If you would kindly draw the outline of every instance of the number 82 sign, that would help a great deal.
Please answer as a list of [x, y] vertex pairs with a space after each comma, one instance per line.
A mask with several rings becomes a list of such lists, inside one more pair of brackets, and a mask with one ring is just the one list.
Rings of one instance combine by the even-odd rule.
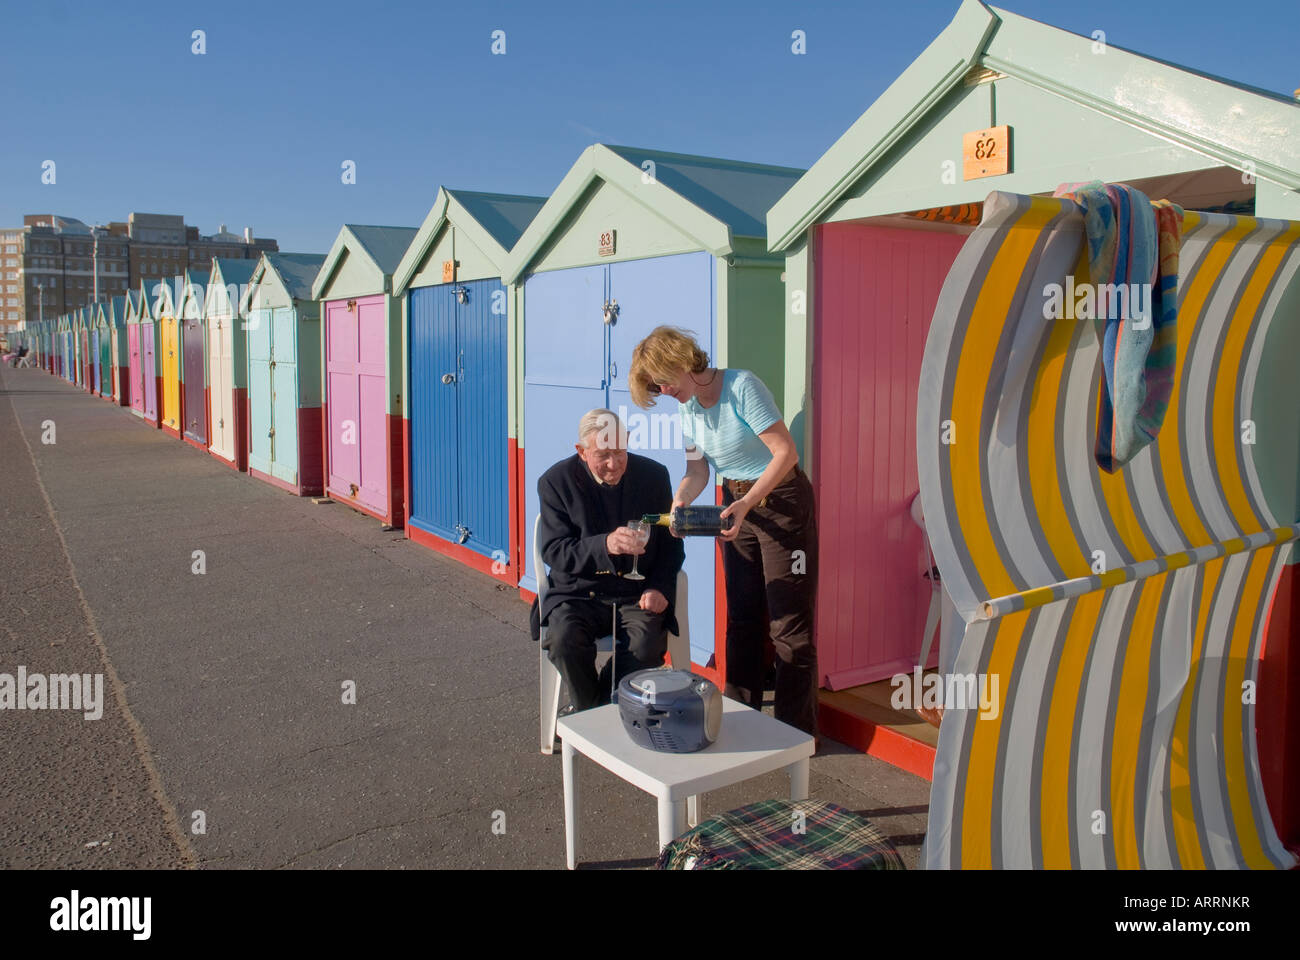
[[1010, 147], [1009, 126], [1003, 125], [996, 127], [965, 133], [963, 137], [963, 180], [969, 180], [1009, 173]]

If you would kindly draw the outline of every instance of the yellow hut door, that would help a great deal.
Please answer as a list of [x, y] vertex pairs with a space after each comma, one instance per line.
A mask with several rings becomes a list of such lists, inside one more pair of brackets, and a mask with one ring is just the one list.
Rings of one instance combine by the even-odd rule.
[[179, 325], [177, 320], [171, 317], [163, 319], [163, 423], [173, 430], [179, 430], [180, 415], [179, 404]]

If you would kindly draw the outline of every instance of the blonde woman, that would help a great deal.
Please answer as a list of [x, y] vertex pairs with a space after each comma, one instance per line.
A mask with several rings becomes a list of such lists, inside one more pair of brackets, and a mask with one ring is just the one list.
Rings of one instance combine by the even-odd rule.
[[660, 394], [678, 400], [688, 464], [672, 505], [691, 505], [708, 486], [709, 464], [722, 480], [725, 513], [736, 521], [722, 536], [728, 613], [726, 637], [726, 694], [757, 709], [762, 702], [764, 639], [770, 634], [776, 654], [775, 717], [815, 736], [817, 707], [816, 658], [813, 636], [817, 548], [815, 508], [812, 485], [798, 464], [798, 451], [769, 389], [749, 370], [712, 368], [708, 357], [688, 331], [661, 325], [634, 349], [628, 382], [633, 401], [642, 408], [653, 406]]

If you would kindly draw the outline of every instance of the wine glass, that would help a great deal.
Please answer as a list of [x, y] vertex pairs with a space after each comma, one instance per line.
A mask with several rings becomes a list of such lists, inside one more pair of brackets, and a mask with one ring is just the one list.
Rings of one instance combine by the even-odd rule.
[[[640, 547], [644, 548], [650, 537], [650, 525], [638, 519], [629, 521], [625, 524], [636, 536]], [[641, 581], [647, 578], [638, 572], [637, 565], [639, 555], [634, 555], [633, 570], [625, 576], [628, 579]]]

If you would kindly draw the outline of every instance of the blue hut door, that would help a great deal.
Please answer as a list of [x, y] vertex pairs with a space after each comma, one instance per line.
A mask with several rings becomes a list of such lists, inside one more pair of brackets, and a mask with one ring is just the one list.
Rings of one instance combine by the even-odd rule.
[[249, 453], [249, 468], [268, 476], [272, 475], [272, 380], [270, 364], [271, 356], [271, 308], [259, 308], [251, 311], [247, 325], [249, 369], [248, 394], [250, 446]]
[[506, 560], [508, 543], [507, 307], [504, 287], [495, 279], [420, 288], [410, 292], [411, 474], [411, 523], [418, 528], [496, 559]]
[[271, 475], [295, 487], [298, 482], [298, 393], [296, 327], [296, 310], [292, 307], [277, 307], [272, 310], [269, 327], [271, 335], [270, 347], [271, 365], [271, 427], [273, 431]]
[[[611, 263], [609, 285], [611, 299], [617, 301], [618, 315], [609, 328], [609, 408], [616, 412], [627, 427], [629, 451], [665, 464], [674, 490], [683, 477], [686, 465], [677, 401], [662, 397], [647, 411], [632, 404], [627, 379], [633, 348], [658, 325], [669, 324], [689, 331], [713, 361], [716, 356], [715, 331], [715, 259], [707, 251], [688, 254]], [[716, 541], [704, 538], [687, 538], [685, 569], [688, 579], [688, 603], [693, 662], [705, 665], [714, 653], [715, 565], [718, 561]], [[697, 503], [713, 503], [714, 481], [711, 474], [710, 483]]]
[[602, 318], [602, 307], [607, 298], [608, 269], [604, 264], [541, 273], [526, 277], [524, 295], [525, 335], [523, 428], [524, 432], [525, 572], [519, 585], [535, 593], [537, 585], [533, 561], [534, 523], [539, 511], [537, 481], [555, 462], [573, 455], [579, 418], [588, 410], [607, 405], [607, 330]]
[[[647, 412], [632, 405], [626, 381], [632, 350], [656, 325], [669, 324], [690, 330], [712, 358], [715, 352], [715, 263], [707, 251], [534, 274], [525, 280], [525, 375], [524, 418], [525, 446], [525, 575], [519, 583], [526, 589], [536, 591], [533, 557], [533, 524], [539, 510], [537, 479], [554, 463], [573, 454], [579, 417], [589, 409], [605, 406], [617, 412], [629, 430], [629, 450], [666, 464], [673, 486], [683, 477], [685, 462], [676, 402], [665, 398]], [[714, 541], [695, 538], [688, 540], [685, 570], [691, 586], [688, 603], [694, 663], [707, 664], [714, 651], [714, 595], [716, 548]], [[604, 302], [617, 302], [618, 313], [611, 325], [603, 323]], [[700, 502], [713, 495], [711, 485]]]

